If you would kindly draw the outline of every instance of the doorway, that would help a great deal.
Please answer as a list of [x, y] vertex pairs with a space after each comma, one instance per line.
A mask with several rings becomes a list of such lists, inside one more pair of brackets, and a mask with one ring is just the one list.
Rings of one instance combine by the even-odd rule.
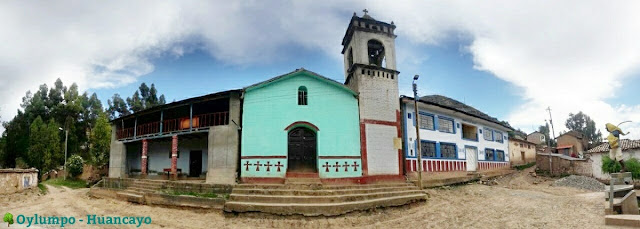
[[478, 152], [476, 147], [469, 146], [465, 146], [467, 170], [469, 172], [475, 172], [477, 169], [477, 165], [478, 159], [477, 161], [478, 156]]
[[524, 165], [525, 163], [526, 165], [527, 161], [526, 163], [525, 152], [523, 151], [521, 151], [521, 159]]
[[288, 167], [287, 172], [317, 173], [317, 141], [315, 132], [305, 127], [297, 127], [289, 132], [288, 137]]
[[201, 175], [202, 169], [202, 151], [200, 150], [192, 150], [191, 152], [190, 150], [189, 165], [189, 177], [198, 177]]

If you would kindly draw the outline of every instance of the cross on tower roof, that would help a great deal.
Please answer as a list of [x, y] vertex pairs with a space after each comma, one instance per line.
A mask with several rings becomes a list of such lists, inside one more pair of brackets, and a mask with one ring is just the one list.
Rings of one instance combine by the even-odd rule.
[[365, 16], [368, 12], [367, 8], [366, 10], [365, 8], [363, 11], [365, 14]]

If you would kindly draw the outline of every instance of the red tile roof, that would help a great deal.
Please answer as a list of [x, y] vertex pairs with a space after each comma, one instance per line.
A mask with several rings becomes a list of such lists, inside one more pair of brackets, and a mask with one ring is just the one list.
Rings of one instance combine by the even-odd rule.
[[[620, 142], [621, 149], [624, 151], [625, 150], [636, 149], [640, 149], [640, 140], [621, 139]], [[593, 153], [608, 152], [609, 150], [609, 143], [605, 142], [587, 151], [587, 153]]]

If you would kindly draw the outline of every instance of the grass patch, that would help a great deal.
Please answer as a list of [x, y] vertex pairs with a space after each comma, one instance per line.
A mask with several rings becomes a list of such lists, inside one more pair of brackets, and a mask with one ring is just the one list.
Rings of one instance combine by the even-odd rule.
[[[211, 193], [213, 192], [205, 193], [201, 193], [190, 191], [189, 192], [183, 191], [178, 191], [172, 190], [174, 191], [167, 191], [166, 194], [173, 195], [185, 195], [198, 197], [211, 198], [217, 198], [220, 196], [216, 193]], [[228, 198], [228, 194], [224, 195], [223, 196], [225, 199]]]
[[74, 179], [70, 178], [66, 180], [62, 178], [55, 178], [57, 179], [52, 179], [42, 182], [42, 184], [46, 184], [58, 187], [64, 186], [73, 189], [84, 188], [88, 187], [85, 181], [78, 179]]
[[514, 166], [514, 168], [520, 171], [521, 170], [523, 170], [531, 167], [537, 164], [535, 163], [537, 162], [533, 162], [526, 164], [522, 165]]
[[48, 189], [44, 184], [40, 183], [39, 182], [38, 187], [42, 195], [43, 193], [43, 195], [46, 194], [48, 191]]

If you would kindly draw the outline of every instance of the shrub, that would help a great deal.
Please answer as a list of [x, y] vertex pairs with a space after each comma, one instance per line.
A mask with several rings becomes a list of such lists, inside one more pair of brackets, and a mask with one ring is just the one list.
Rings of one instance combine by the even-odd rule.
[[[616, 173], [620, 171], [621, 170], [621, 166], [619, 162], [618, 161], [614, 161], [607, 156], [603, 156], [602, 161], [602, 169], [604, 173]], [[627, 172], [631, 172], [634, 179], [639, 179], [640, 177], [640, 162], [635, 158], [633, 158], [628, 160], [624, 161]]]
[[612, 159], [607, 156], [603, 156], [602, 159], [602, 171], [605, 173], [616, 173], [620, 171], [621, 170], [621, 166], [618, 161], [613, 161]]
[[22, 157], [17, 157], [15, 160], [16, 168], [25, 169], [29, 167], [29, 166], [24, 160]]
[[82, 173], [84, 164], [84, 161], [81, 156], [80, 156], [76, 154], [74, 155], [72, 155], [68, 160], [66, 166], [69, 173], [72, 177], [74, 177]]

